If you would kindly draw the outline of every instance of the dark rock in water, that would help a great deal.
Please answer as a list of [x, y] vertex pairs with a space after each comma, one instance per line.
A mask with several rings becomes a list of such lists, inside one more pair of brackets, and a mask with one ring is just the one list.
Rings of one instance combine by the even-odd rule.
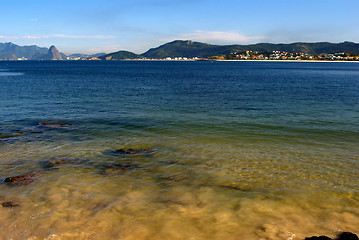
[[[337, 240], [359, 240], [358, 236], [356, 234], [349, 232], [342, 232], [334, 239]], [[311, 236], [313, 237], [308, 237], [304, 239], [306, 240], [333, 240], [332, 238], [325, 236]]]
[[184, 180], [189, 178], [189, 176], [188, 175], [180, 174], [176, 174], [176, 175], [160, 176], [157, 177], [158, 180], [163, 181], [179, 181]]
[[122, 148], [120, 149], [105, 151], [109, 154], [114, 155], [144, 155], [152, 153], [154, 151], [151, 149], [142, 149], [126, 148]]
[[313, 237], [308, 237], [304, 239], [306, 240], [333, 240], [333, 239], [326, 236], [311, 236]]
[[15, 203], [11, 201], [7, 201], [0, 204], [5, 208], [10, 208], [20, 206], [20, 205]]
[[108, 207], [111, 204], [108, 202], [99, 202], [97, 203], [92, 205], [89, 209], [89, 210], [93, 211], [98, 212]]
[[18, 160], [14, 160], [10, 162], [1, 163], [0, 165], [4, 165], [13, 166], [23, 165], [27, 163], [27, 160], [21, 159], [16, 159]]
[[20, 133], [0, 133], [0, 143], [11, 143], [22, 140], [23, 138], [24, 140], [24, 135]]
[[62, 157], [57, 157], [53, 158], [41, 161], [40, 164], [44, 170], [51, 170], [58, 169], [54, 167], [57, 165], [70, 164], [79, 164], [88, 163], [89, 161], [90, 160], [80, 158]]
[[44, 130], [43, 129], [39, 129], [37, 126], [33, 126], [31, 127], [26, 127], [22, 129], [16, 130], [15, 131], [22, 134], [28, 134], [32, 133], [30, 134], [39, 133], [43, 133]]
[[71, 137], [70, 140], [80, 142], [82, 141], [93, 140], [93, 138], [89, 137]]
[[112, 163], [110, 164], [103, 164], [101, 168], [103, 168], [103, 171], [102, 169], [101, 174], [107, 175], [110, 174], [123, 174], [131, 170], [139, 169], [140, 168], [137, 164], [129, 163]]
[[0, 139], [3, 140], [14, 138], [22, 136], [21, 134], [4, 133], [0, 133]]
[[39, 121], [41, 122], [38, 122], [37, 126], [42, 127], [44, 127], [48, 129], [66, 129], [70, 127], [70, 124], [61, 122], [44, 121]]
[[28, 184], [40, 178], [41, 176], [41, 174], [37, 172], [32, 173], [24, 175], [11, 177], [10, 177], [3, 179], [3, 182], [7, 183], [11, 185], [17, 185]]
[[344, 232], [340, 233], [336, 239], [337, 240], [359, 240], [359, 238], [356, 234], [349, 232]]
[[239, 186], [234, 184], [229, 184], [231, 185], [221, 185], [220, 187], [234, 190], [245, 191], [249, 191]]
[[20, 141], [25, 142], [30, 142], [38, 140], [42, 139], [41, 138], [32, 136], [19, 136], [17, 137], [12, 137], [5, 139], [0, 139], [0, 143], [12, 143]]

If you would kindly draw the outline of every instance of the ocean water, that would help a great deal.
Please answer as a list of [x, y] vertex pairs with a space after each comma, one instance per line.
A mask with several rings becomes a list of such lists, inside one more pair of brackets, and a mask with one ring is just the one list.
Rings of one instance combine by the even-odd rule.
[[[267, 239], [303, 239], [308, 236], [319, 235], [335, 236], [338, 231], [349, 231], [359, 234], [359, 64], [344, 62], [168, 62], [164, 61], [76, 62], [3, 62], [0, 65], [0, 177], [0, 239], [167, 239], [171, 240], [194, 239]], [[37, 177], [21, 184], [8, 183], [8, 177], [22, 176], [35, 172]], [[143, 150], [138, 154], [122, 154], [121, 149]], [[47, 166], [48, 160], [61, 159], [63, 164]]]

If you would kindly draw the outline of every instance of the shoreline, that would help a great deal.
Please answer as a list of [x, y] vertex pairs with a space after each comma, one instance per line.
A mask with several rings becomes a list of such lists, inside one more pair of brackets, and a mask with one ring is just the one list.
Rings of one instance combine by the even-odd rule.
[[215, 62], [213, 61], [220, 62], [312, 62], [319, 63], [323, 62], [328, 63], [359, 63], [359, 61], [344, 61], [335, 60], [337, 61], [323, 60], [253, 60], [219, 60], [215, 59], [211, 60], [204, 59], [196, 60], [177, 60], [155, 59], [122, 59], [120, 60], [0, 60], [0, 62], [89, 62], [87, 61], [94, 62], [106, 62], [127, 61], [151, 61], [172, 62]]
[[323, 62], [331, 63], [338, 62], [354, 62], [359, 63], [359, 61], [338, 61], [320, 60], [208, 60], [211, 61], [231, 61], [235, 62], [238, 61], [243, 62], [247, 61], [256, 62], [320, 62], [318, 63]]

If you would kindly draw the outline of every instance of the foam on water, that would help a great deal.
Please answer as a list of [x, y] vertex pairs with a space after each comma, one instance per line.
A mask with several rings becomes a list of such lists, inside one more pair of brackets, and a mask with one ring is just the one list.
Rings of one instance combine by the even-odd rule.
[[0, 77], [7, 77], [16, 76], [20, 76], [24, 74], [25, 73], [17, 72], [10, 72], [10, 70], [8, 69], [0, 69]]

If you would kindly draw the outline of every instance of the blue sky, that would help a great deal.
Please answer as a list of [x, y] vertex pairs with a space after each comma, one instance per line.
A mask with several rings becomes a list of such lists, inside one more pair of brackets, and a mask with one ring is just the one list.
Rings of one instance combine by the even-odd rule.
[[86, 53], [111, 52], [125, 49], [137, 53], [142, 53], [151, 48], [176, 39], [200, 41], [215, 44], [248, 44], [261, 42], [286, 43], [302, 41], [309, 42], [327, 41], [332, 42], [339, 42], [348, 41], [359, 42], [359, 19], [358, 15], [359, 5], [359, 0], [209, 0], [10, 0], [0, 0], [0, 42], [12, 42], [19, 45], [37, 45], [43, 47], [54, 45], [61, 51], [67, 53]]

